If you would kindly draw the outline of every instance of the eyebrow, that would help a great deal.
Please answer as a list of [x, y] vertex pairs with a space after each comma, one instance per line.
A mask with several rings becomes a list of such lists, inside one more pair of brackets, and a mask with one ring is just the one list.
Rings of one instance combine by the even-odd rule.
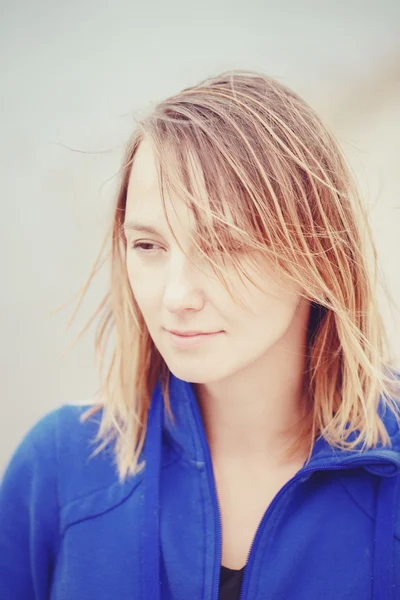
[[132, 221], [126, 221], [128, 222], [124, 222], [123, 227], [124, 231], [129, 230], [134, 230], [140, 232], [147, 233], [151, 235], [154, 235], [161, 236], [161, 234], [158, 230], [151, 226], [145, 225], [138, 222]]

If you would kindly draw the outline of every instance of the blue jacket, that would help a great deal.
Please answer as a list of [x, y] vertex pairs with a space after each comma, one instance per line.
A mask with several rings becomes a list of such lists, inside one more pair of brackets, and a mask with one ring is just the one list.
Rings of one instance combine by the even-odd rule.
[[[177, 424], [175, 429], [163, 409], [160, 388], [156, 386], [152, 399], [145, 447], [146, 469], [119, 484], [111, 447], [89, 460], [100, 415], [83, 424], [78, 421], [84, 407], [64, 406], [43, 417], [27, 434], [10, 461], [0, 489], [0, 600], [217, 600], [221, 557], [221, 530], [217, 498], [208, 444], [192, 386], [172, 376], [170, 387], [172, 408]], [[311, 461], [286, 484], [267, 508], [253, 541], [243, 579], [241, 598], [248, 600], [394, 600], [400, 598], [400, 520], [398, 487], [400, 466], [400, 435], [395, 420], [387, 414], [384, 418], [393, 442], [392, 449], [377, 448], [360, 453], [334, 450], [321, 438], [315, 444]]]

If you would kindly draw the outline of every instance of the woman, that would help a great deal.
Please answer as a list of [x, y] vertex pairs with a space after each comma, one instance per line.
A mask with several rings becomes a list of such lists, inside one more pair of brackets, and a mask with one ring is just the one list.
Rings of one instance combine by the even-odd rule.
[[[4, 600], [202, 599], [387, 600], [400, 597], [400, 444], [397, 373], [387, 357], [385, 333], [376, 302], [376, 254], [366, 214], [335, 140], [309, 106], [292, 91], [260, 73], [233, 71], [203, 82], [163, 101], [139, 125], [127, 149], [112, 227], [110, 292], [99, 307], [100, 319], [96, 345], [100, 360], [101, 387], [98, 402], [87, 407], [63, 406], [42, 418], [25, 437], [7, 467], [0, 494], [0, 597]], [[106, 340], [112, 340], [112, 354], [106, 363]]]

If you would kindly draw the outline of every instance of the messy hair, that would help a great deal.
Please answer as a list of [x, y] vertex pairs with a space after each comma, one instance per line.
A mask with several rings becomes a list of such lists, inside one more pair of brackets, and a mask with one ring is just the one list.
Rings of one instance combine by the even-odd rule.
[[[346, 450], [391, 444], [378, 411], [380, 401], [398, 415], [398, 378], [392, 366], [387, 335], [377, 304], [378, 266], [377, 255], [366, 209], [358, 193], [349, 169], [335, 138], [308, 104], [285, 85], [261, 73], [235, 70], [208, 79], [160, 102], [150, 114], [138, 122], [124, 157], [111, 229], [103, 248], [111, 247], [106, 257], [111, 267], [110, 288], [94, 315], [99, 319], [95, 342], [100, 378], [99, 397], [84, 415], [84, 420], [101, 409], [97, 453], [112, 441], [120, 479], [140, 471], [139, 459], [143, 448], [152, 390], [157, 380], [162, 382], [166, 409], [173, 420], [168, 394], [169, 371], [151, 338], [129, 284], [126, 265], [127, 243], [123, 233], [129, 176], [137, 149], [144, 138], [150, 140], [155, 153], [162, 196], [176, 194], [187, 202], [195, 217], [196, 229], [193, 241], [227, 288], [226, 259], [243, 278], [250, 278], [234, 248], [238, 244], [259, 267], [260, 252], [273, 268], [301, 286], [303, 298], [311, 303], [304, 375], [304, 389], [308, 402], [307, 423], [296, 443], [308, 443], [310, 450], [317, 436], [323, 436], [332, 446]], [[98, 269], [99, 258], [87, 283]]]

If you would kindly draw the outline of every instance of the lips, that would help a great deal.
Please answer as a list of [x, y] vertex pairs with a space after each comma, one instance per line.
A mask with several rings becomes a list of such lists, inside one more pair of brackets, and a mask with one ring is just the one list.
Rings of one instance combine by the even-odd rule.
[[198, 335], [212, 335], [220, 332], [218, 331], [209, 332], [197, 331], [189, 331], [183, 332], [175, 330], [168, 330], [171, 334], [177, 335], [181, 337], [192, 337]]
[[220, 331], [209, 333], [199, 333], [187, 332], [183, 335], [182, 333], [178, 334], [171, 331], [167, 331], [170, 338], [170, 342], [177, 348], [184, 349], [194, 348], [212, 340], [212, 339], [220, 336], [224, 332]]

